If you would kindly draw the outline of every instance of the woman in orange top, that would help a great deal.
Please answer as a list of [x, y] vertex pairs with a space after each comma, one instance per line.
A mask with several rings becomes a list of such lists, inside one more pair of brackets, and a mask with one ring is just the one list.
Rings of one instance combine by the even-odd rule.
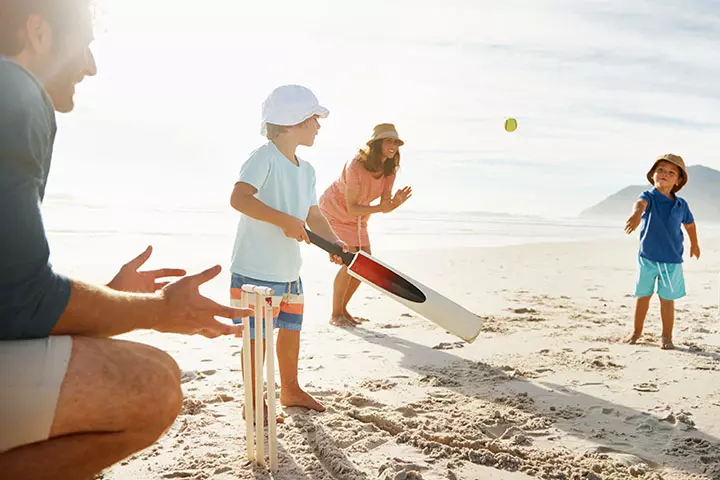
[[[403, 204], [412, 194], [411, 187], [405, 187], [391, 194], [400, 161], [399, 147], [404, 145], [393, 124], [380, 124], [375, 127], [372, 137], [351, 161], [346, 164], [340, 177], [332, 183], [319, 199], [320, 209], [329, 222], [337, 236], [349, 246], [352, 251], [362, 250], [371, 254], [367, 225], [370, 215], [377, 213], [388, 213]], [[333, 305], [330, 323], [337, 326], [355, 326], [365, 319], [357, 319], [348, 313], [347, 306], [352, 296], [359, 286], [360, 281], [350, 276], [343, 265], [334, 280]], [[375, 205], [369, 205], [379, 197], [380, 201]]]

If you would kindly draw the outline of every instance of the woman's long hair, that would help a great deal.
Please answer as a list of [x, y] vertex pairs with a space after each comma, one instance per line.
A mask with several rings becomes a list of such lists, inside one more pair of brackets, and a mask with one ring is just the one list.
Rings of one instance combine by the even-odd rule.
[[392, 158], [388, 158], [383, 161], [382, 146], [383, 139], [378, 139], [365, 148], [360, 149], [354, 160], [362, 164], [366, 170], [372, 173], [378, 173], [382, 172], [384, 177], [391, 176], [395, 174], [399, 168], [400, 164], [400, 153], [398, 149]]

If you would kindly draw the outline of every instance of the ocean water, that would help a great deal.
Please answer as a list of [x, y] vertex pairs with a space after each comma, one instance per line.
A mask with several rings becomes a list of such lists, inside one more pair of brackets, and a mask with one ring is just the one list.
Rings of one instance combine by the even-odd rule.
[[[49, 197], [44, 206], [44, 217], [51, 249], [51, 261], [56, 270], [72, 277], [98, 283], [107, 283], [123, 264], [138, 255], [150, 244], [154, 248], [152, 256], [143, 268], [177, 267], [195, 273], [217, 264], [223, 267], [220, 276], [202, 287], [204, 293], [222, 301], [227, 297], [230, 274], [228, 270], [239, 213], [233, 211], [230, 206], [178, 207], [172, 203], [142, 204], [104, 204], [74, 200], [68, 197], [56, 198]], [[501, 215], [477, 212], [421, 212], [409, 210], [398, 210], [389, 214], [376, 216], [370, 220], [370, 233], [374, 255], [389, 262], [404, 251], [417, 252], [419, 260], [440, 250], [471, 248], [487, 248], [544, 243], [587, 241], [603, 248], [611, 248], [620, 240], [627, 242], [637, 241], [637, 232], [629, 239], [622, 230], [623, 222], [578, 218], [550, 218], [534, 216]], [[312, 246], [303, 246], [303, 278], [320, 282], [315, 289], [334, 274], [324, 252]], [[701, 224], [699, 228], [701, 247], [710, 245], [720, 237], [720, 225]], [[712, 250], [703, 257], [703, 266], [712, 261]], [[422, 276], [422, 261], [412, 271]]]
[[[424, 212], [398, 209], [390, 214], [372, 216], [370, 223], [371, 239], [376, 250], [421, 249], [475, 247], [492, 247], [532, 243], [595, 240], [622, 236], [622, 225], [604, 220], [507, 215], [478, 212]], [[230, 206], [176, 207], [172, 205], [108, 204], [81, 202], [66, 198], [50, 199], [44, 205], [45, 225], [51, 238], [73, 239], [77, 244], [96, 241], [103, 238], [113, 241], [123, 238], [139, 241], [143, 239], [172, 238], [179, 242], [196, 241], [200, 247], [203, 242], [221, 242], [232, 243], [239, 216]]]
[[390, 215], [379, 216], [372, 220], [371, 230], [375, 236], [374, 242], [381, 248], [394, 249], [398, 248], [409, 249], [482, 247], [493, 247], [537, 243], [596, 240], [618, 237], [621, 231], [617, 224], [604, 220], [599, 220], [572, 218], [548, 218], [532, 216], [505, 215], [479, 212], [403, 212], [397, 211]]

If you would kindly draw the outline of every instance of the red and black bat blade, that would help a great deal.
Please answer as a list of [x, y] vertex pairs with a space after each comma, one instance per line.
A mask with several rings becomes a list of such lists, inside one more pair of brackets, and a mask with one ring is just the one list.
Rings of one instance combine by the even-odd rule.
[[426, 301], [426, 297], [421, 290], [401, 275], [378, 263], [367, 256], [345, 252], [337, 245], [306, 229], [311, 242], [332, 255], [337, 255], [350, 270], [367, 281], [403, 299], [416, 303], [422, 303]]
[[426, 297], [424, 293], [412, 283], [402, 276], [377, 262], [365, 255], [356, 255], [354, 260], [348, 268], [356, 274], [371, 283], [399, 297], [415, 303], [422, 303], [426, 301]]

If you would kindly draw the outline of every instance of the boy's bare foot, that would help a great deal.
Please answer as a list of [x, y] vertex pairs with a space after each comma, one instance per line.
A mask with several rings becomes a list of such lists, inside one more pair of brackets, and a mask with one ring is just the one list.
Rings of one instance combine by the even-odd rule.
[[667, 337], [661, 337], [661, 349], [666, 350], [671, 350], [675, 349], [674, 345], [671, 338]]
[[641, 335], [632, 334], [631, 336], [627, 337], [624, 341], [624, 343], [632, 345], [635, 345], [641, 336]]
[[333, 316], [331, 319], [329, 323], [334, 326], [343, 327], [355, 327], [357, 324], [351, 320], [347, 319], [346, 317], [342, 315], [337, 315], [339, 316]]
[[283, 407], [301, 407], [314, 410], [321, 412], [325, 412], [326, 408], [309, 394], [301, 389], [291, 392], [286, 392], [281, 390], [280, 402]]
[[[264, 404], [264, 426], [268, 426], [268, 413], [267, 404]], [[276, 419], [276, 423], [280, 424], [284, 423], [284, 417], [277, 414]], [[245, 405], [243, 405], [242, 410], [242, 418], [245, 419]], [[253, 424], [255, 424], [254, 417], [253, 415]]]

